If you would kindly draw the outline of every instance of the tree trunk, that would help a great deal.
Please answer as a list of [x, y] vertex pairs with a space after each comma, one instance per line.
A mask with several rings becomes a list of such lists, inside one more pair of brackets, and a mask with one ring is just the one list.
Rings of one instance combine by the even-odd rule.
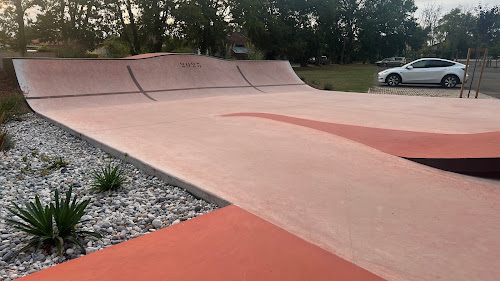
[[340, 62], [342, 64], [344, 64], [344, 57], [346, 46], [346, 40], [344, 37], [343, 44], [341, 53]]
[[130, 25], [132, 29], [133, 38], [134, 46], [134, 53], [131, 55], [137, 55], [140, 51], [140, 46], [138, 36], [137, 26], [136, 26], [133, 12], [132, 11], [131, 4], [130, 0], [127, 0], [126, 3], [126, 7], [129, 17], [130, 21]]
[[161, 52], [162, 50], [164, 35], [164, 21], [166, 21], [166, 12], [162, 16], [161, 11], [161, 10], [158, 4], [158, 2], [156, 2], [154, 7], [155, 9], [155, 14], [156, 16], [154, 20], [154, 29], [155, 33], [154, 35], [155, 41], [153, 47], [153, 51], [156, 52]]
[[131, 55], [135, 55], [135, 50], [133, 45], [130, 39], [126, 24], [125, 23], [122, 12], [120, 6], [117, 5], [116, 8], [116, 12], [119, 16], [120, 22], [123, 28], [123, 33], [122, 35], [124, 39], [127, 43]]
[[24, 57], [26, 54], [26, 40], [25, 36], [24, 15], [24, 10], [22, 6], [21, 0], [15, 0], [16, 14], [16, 20], [18, 25], [18, 29], [17, 36], [19, 48], [22, 56]]

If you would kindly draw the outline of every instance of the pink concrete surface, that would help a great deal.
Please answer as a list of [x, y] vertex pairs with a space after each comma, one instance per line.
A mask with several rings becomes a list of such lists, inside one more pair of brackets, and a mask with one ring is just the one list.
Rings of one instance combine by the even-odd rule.
[[[149, 91], [157, 84], [169, 91], [148, 92], [156, 101], [147, 98], [141, 93], [100, 96], [87, 96], [28, 100], [35, 111], [70, 128], [227, 200], [256, 215], [371, 272], [390, 280], [496, 280], [500, 273], [497, 262], [500, 258], [500, 182], [442, 171], [406, 160], [344, 137], [293, 124], [252, 117], [223, 117], [223, 115], [246, 112], [266, 113], [331, 123], [382, 129], [445, 134], [474, 134], [500, 131], [500, 100], [445, 99], [318, 91], [301, 84], [286, 62], [231, 62], [190, 55], [174, 55], [137, 60], [108, 61], [50, 60], [13, 60], [22, 89], [28, 92], [28, 97], [44, 97], [56, 94], [77, 95], [95, 86], [99, 92], [136, 91], [125, 66], [130, 65], [140, 85]], [[181, 63], [201, 63], [201, 69], [183, 70]], [[105, 78], [97, 78], [93, 71], [102, 67], [108, 68]], [[58, 88], [63, 81], [72, 81], [72, 87], [62, 85], [67, 93]], [[183, 89], [190, 84], [200, 87], [220, 86], [216, 88]], [[279, 81], [282, 86], [270, 86], [270, 81]], [[158, 68], [146, 68], [148, 60]], [[78, 77], [73, 74], [72, 68], [78, 68]], [[451, 146], [446, 143], [437, 143], [443, 147]]]
[[130, 281], [144, 280], [159, 281], [198, 281], [203, 280], [226, 281], [240, 280], [253, 281], [273, 281], [277, 280], [298, 281], [310, 280], [319, 281], [329, 281], [333, 280], [344, 281], [360, 280], [367, 281], [383, 281], [383, 279], [314, 245], [307, 242], [233, 205], [202, 216], [111, 247], [36, 273], [20, 279], [24, 281], [105, 281], [109, 280]]
[[425, 158], [434, 159], [441, 158], [448, 159], [455, 158], [459, 159], [468, 158], [500, 158], [500, 131], [494, 132], [463, 134], [450, 134], [419, 132], [348, 125], [318, 121], [275, 114], [263, 113], [236, 113], [223, 116], [230, 117], [255, 117], [278, 121], [301, 126], [337, 135], [377, 149], [390, 154], [407, 158]]

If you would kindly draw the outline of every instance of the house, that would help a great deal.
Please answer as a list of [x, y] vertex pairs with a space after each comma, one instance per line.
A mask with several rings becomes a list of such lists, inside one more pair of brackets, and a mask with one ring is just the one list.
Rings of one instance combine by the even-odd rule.
[[248, 49], [246, 45], [248, 41], [246, 37], [241, 34], [237, 32], [233, 32], [232, 34], [227, 36], [227, 39], [229, 43], [228, 53], [232, 57], [241, 60], [246, 60], [249, 58], [248, 53]]

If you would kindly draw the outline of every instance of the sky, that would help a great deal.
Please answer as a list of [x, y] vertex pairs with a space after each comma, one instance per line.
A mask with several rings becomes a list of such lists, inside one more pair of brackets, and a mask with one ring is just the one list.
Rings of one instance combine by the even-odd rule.
[[[415, 4], [418, 8], [420, 10], [426, 6], [427, 4], [432, 3], [441, 4], [443, 7], [443, 13], [446, 13], [450, 11], [454, 8], [461, 6], [468, 6], [477, 7], [480, 1], [483, 5], [491, 7], [493, 6], [500, 5], [500, 0], [444, 0], [414, 0]], [[417, 17], [419, 13], [417, 9]]]

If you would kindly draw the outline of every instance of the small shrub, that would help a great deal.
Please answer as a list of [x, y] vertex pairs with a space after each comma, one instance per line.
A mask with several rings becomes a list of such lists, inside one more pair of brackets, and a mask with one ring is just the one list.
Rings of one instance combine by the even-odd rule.
[[100, 170], [94, 171], [92, 175], [94, 181], [92, 185], [94, 190], [103, 191], [108, 191], [112, 190], [114, 191], [122, 187], [125, 182], [126, 182], [125, 178], [123, 174], [123, 170], [119, 164], [113, 167], [110, 162], [110, 164]]
[[47, 46], [42, 46], [38, 48], [37, 51], [40, 52], [50, 52], [53, 50]]
[[104, 41], [104, 47], [107, 51], [107, 57], [114, 58], [121, 58], [125, 57], [130, 56], [130, 50], [125, 42], [124, 42], [118, 38], [114, 37], [115, 38], [110, 38]]
[[[3, 89], [0, 89], [0, 112], [5, 113], [4, 121], [14, 120], [18, 120], [20, 116], [24, 114], [29, 112], [30, 110], [27, 104], [24, 96], [21, 92], [17, 90], [13, 90], [8, 92], [4, 92]], [[0, 87], [2, 87], [2, 83], [0, 83]]]
[[77, 196], [72, 197], [72, 189], [71, 187], [64, 198], [59, 198], [59, 191], [55, 189], [55, 202], [48, 205], [42, 206], [39, 197], [35, 195], [35, 203], [31, 202], [25, 203], [25, 209], [23, 209], [13, 202], [13, 208], [6, 208], [13, 216], [17, 216], [21, 221], [9, 218], [5, 218], [6, 222], [10, 224], [16, 229], [28, 234], [30, 237], [26, 245], [12, 255], [11, 259], [20, 253], [33, 248], [37, 250], [43, 247], [57, 247], [59, 254], [62, 255], [63, 249], [66, 242], [72, 242], [81, 248], [85, 254], [85, 249], [79, 240], [87, 236], [92, 236], [97, 238], [101, 238], [100, 234], [93, 232], [79, 230], [76, 225], [86, 221], [80, 221], [90, 200], [86, 200], [81, 202], [77, 202]]
[[40, 176], [44, 177], [50, 174], [50, 171], [46, 169], [44, 169], [40, 172]]
[[327, 84], [324, 84], [323, 89], [326, 90], [331, 90], [329, 91], [333, 90], [333, 84], [329, 83], [325, 83]]
[[50, 158], [45, 155], [41, 154], [43, 155], [40, 155], [39, 159], [43, 162], [50, 162]]
[[[8, 134], [7, 129], [4, 128], [3, 131], [0, 131], [0, 151], [7, 151], [13, 148], [15, 143], [14, 142], [10, 134]], [[0, 117], [0, 126], [2, 125], [5, 118], [5, 113], [4, 111]]]
[[8, 151], [12, 149], [13, 149], [16, 144], [16, 142], [12, 139], [12, 135], [8, 133], [7, 132], [4, 136], [3, 132], [0, 136], [0, 151]]
[[24, 167], [20, 168], [22, 169], [20, 170], [21, 174], [24, 174], [31, 169], [31, 164], [32, 163], [28, 162], [27, 163]]
[[72, 44], [65, 44], [54, 48], [55, 54], [56, 52], [56, 57], [61, 58], [84, 58], [88, 57], [87, 54], [86, 49], [83, 45], [74, 43], [70, 43]]
[[65, 161], [64, 161], [62, 157], [59, 157], [59, 159], [54, 161], [47, 169], [52, 170], [57, 170], [63, 167], [65, 167], [70, 163]]

